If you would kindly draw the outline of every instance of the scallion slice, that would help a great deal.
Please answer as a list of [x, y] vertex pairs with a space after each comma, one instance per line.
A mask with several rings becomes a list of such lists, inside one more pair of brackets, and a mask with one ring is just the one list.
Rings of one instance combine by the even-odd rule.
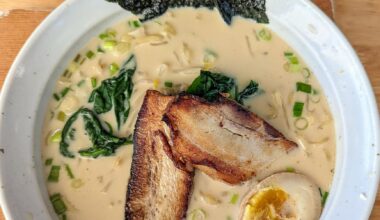
[[66, 206], [62, 199], [61, 194], [58, 193], [51, 196], [50, 197], [51, 202], [53, 206], [54, 210], [55, 211], [57, 215], [61, 215], [65, 213], [67, 211], [67, 207]]
[[116, 74], [119, 70], [120, 69], [118, 65], [115, 63], [113, 63], [109, 65], [109, 70], [111, 74], [112, 75]]
[[51, 158], [47, 159], [45, 161], [45, 166], [49, 166], [52, 165], [53, 159]]
[[230, 199], [230, 204], [234, 204], [233, 205], [237, 203], [239, 199], [239, 194], [233, 194]]
[[59, 101], [60, 100], [60, 96], [56, 93], [54, 93], [53, 96], [56, 101]]
[[319, 191], [320, 193], [322, 206], [324, 206], [326, 202], [329, 195], [329, 192], [325, 191], [327, 192], [323, 192], [321, 188], [319, 188]]
[[311, 71], [307, 68], [303, 68], [302, 73], [305, 78], [306, 79], [310, 78], [311, 74]]
[[329, 192], [324, 192], [322, 196], [322, 206], [324, 206], [326, 204], [328, 196], [329, 196]]
[[170, 88], [174, 87], [173, 86], [173, 82], [169, 81], [167, 81], [164, 83], [165, 87]]
[[97, 86], [97, 79], [94, 77], [92, 77], [91, 80], [91, 84], [93, 88], [96, 88]]
[[107, 33], [110, 37], [115, 38], [117, 34], [116, 30], [112, 29], [108, 29], [107, 32]]
[[67, 164], [65, 164], [65, 168], [68, 175], [71, 179], [74, 179], [75, 178], [73, 173], [69, 165]]
[[291, 57], [295, 55], [293, 54], [295, 53], [286, 51], [285, 53], [284, 51], [284, 56], [287, 57]]
[[74, 62], [78, 63], [80, 61], [81, 57], [81, 55], [80, 54], [76, 54], [78, 55], [74, 58]]
[[301, 82], [297, 82], [296, 85], [296, 90], [299, 91], [310, 94], [312, 93], [312, 86], [309, 84]]
[[103, 45], [103, 49], [108, 50], [113, 50], [117, 44], [118, 43], [114, 40], [106, 40]]
[[141, 25], [140, 21], [136, 20], [129, 20], [128, 23], [129, 27], [134, 28], [132, 29], [136, 29], [140, 27], [141, 27]]
[[64, 122], [66, 118], [66, 114], [64, 112], [60, 111], [57, 115], [57, 119], [60, 121]]
[[99, 36], [100, 39], [103, 40], [110, 38], [108, 37], [110, 36], [106, 33], [101, 33]]
[[207, 216], [205, 211], [202, 209], [199, 208], [195, 209], [191, 211], [189, 216], [191, 217], [191, 220], [202, 220], [206, 219], [206, 215]]
[[48, 181], [51, 182], [58, 182], [59, 178], [60, 171], [61, 167], [59, 166], [53, 165], [51, 168], [48, 178]]
[[70, 90], [70, 89], [71, 88], [67, 87], [63, 89], [60, 93], [61, 98], [63, 98], [67, 95]]
[[294, 106], [293, 107], [293, 116], [296, 117], [301, 117], [303, 112], [304, 104], [305, 103], [299, 102], [295, 102]]
[[287, 167], [286, 170], [286, 172], [294, 173], [295, 172], [295, 168], [291, 167]]
[[105, 51], [100, 47], [98, 47], [97, 50], [98, 53], [105, 53]]
[[297, 57], [295, 56], [291, 56], [287, 57], [287, 58], [290, 64], [299, 64], [299, 61]]
[[86, 57], [89, 59], [92, 59], [95, 55], [96, 54], [92, 51], [90, 50], [86, 53]]
[[301, 71], [301, 66], [299, 60], [297, 56], [295, 56], [293, 52], [284, 52], [284, 55], [288, 62], [287, 63], [285, 70], [291, 72], [297, 72]]
[[308, 128], [309, 124], [308, 120], [306, 118], [302, 117], [298, 117], [294, 122], [294, 126], [299, 130], [304, 130]]
[[67, 218], [66, 214], [62, 214], [60, 217], [61, 220], [67, 220]]
[[54, 132], [50, 137], [50, 141], [53, 143], [59, 143], [61, 140], [62, 135], [62, 131], [60, 130], [58, 130]]
[[265, 28], [261, 29], [258, 33], [258, 35], [259, 39], [266, 41], [270, 41], [272, 39], [272, 35], [271, 33], [268, 29]]

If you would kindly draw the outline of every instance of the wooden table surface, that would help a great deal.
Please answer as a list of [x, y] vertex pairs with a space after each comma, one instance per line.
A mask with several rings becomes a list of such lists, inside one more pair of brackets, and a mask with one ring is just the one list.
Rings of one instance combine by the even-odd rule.
[[[335, 21], [350, 41], [359, 55], [367, 71], [376, 95], [379, 105], [380, 103], [380, 6], [380, 0], [334, 0], [333, 8], [328, 0], [314, 0], [329, 16], [334, 18]], [[2, 85], [9, 68], [18, 52], [30, 34], [47, 15], [63, 1], [61, 0], [0, 0], [0, 89]], [[380, 193], [379, 193], [372, 213], [371, 220], [380, 219]], [[0, 209], [0, 220], [4, 219]]]

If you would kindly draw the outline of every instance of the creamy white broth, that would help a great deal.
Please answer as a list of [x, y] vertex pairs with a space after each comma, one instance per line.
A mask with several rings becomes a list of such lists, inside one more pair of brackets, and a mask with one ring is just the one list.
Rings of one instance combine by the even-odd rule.
[[[87, 59], [81, 64], [70, 64], [68, 68], [72, 74], [69, 79], [63, 76], [56, 85], [55, 93], [59, 93], [66, 87], [72, 88], [61, 101], [51, 100], [43, 131], [42, 160], [53, 159], [53, 164], [62, 166], [58, 183], [47, 182], [49, 194], [60, 193], [69, 209], [66, 213], [68, 219], [123, 219], [127, 184], [129, 177], [132, 155], [132, 145], [121, 146], [114, 156], [94, 159], [77, 156], [73, 159], [63, 157], [59, 152], [59, 143], [53, 143], [48, 140], [52, 133], [62, 128], [68, 117], [83, 106], [91, 108], [88, 99], [92, 91], [91, 78], [96, 78], [98, 86], [102, 80], [112, 77], [107, 66], [115, 62], [119, 67], [133, 53], [137, 60], [137, 70], [133, 78], [134, 88], [131, 100], [132, 108], [128, 119], [118, 132], [113, 111], [100, 116], [101, 120], [110, 123], [116, 136], [126, 137], [132, 134], [138, 112], [147, 89], [155, 89], [167, 92], [164, 85], [166, 81], [172, 82], [178, 90], [184, 90], [199, 74], [200, 68], [206, 67], [226, 74], [235, 78], [240, 89], [244, 88], [251, 79], [258, 82], [263, 92], [245, 101], [245, 106], [266, 120], [288, 138], [299, 144], [299, 149], [292, 151], [289, 156], [276, 161], [257, 177], [241, 185], [233, 186], [214, 180], [204, 174], [197, 171], [194, 180], [193, 192], [189, 202], [188, 215], [194, 210], [202, 209], [206, 213], [207, 219], [237, 219], [242, 197], [260, 180], [276, 172], [292, 169], [313, 179], [324, 191], [328, 191], [332, 180], [335, 161], [335, 138], [334, 123], [326, 99], [320, 86], [313, 74], [307, 80], [319, 94], [317, 98], [318, 103], [308, 102], [306, 93], [295, 92], [296, 82], [306, 82], [303, 73], [290, 73], [285, 70], [284, 65], [287, 61], [284, 56], [284, 51], [293, 51], [277, 34], [271, 33], [271, 40], [267, 41], [257, 38], [257, 32], [267, 26], [240, 18], [236, 19], [231, 26], [226, 25], [216, 10], [183, 8], [172, 10], [156, 20], [145, 23], [142, 28], [133, 31], [126, 20], [111, 28], [117, 32], [116, 39], [122, 47], [118, 47], [103, 53], [96, 53], [98, 46], [104, 42], [97, 37], [90, 41], [88, 45], [79, 52], [83, 58], [89, 50], [97, 54], [91, 59]], [[83, 130], [83, 122], [79, 120], [73, 125], [76, 129], [75, 140], [70, 146], [72, 153], [89, 147], [91, 143]], [[295, 100], [311, 104], [304, 107], [303, 116], [310, 122], [306, 130], [296, 129], [292, 110]], [[205, 53], [215, 53], [214, 62], [205, 64]], [[65, 164], [69, 165], [75, 177], [71, 179], [66, 173]], [[58, 114], [62, 111], [67, 115], [65, 121], [58, 120]], [[45, 166], [45, 173], [47, 178], [52, 166]], [[218, 202], [212, 205], [206, 197], [211, 197]], [[238, 201], [232, 205], [231, 198], [234, 194]], [[298, 55], [302, 66], [306, 66]], [[130, 40], [132, 35], [136, 40]], [[131, 44], [130, 51], [127, 44]], [[78, 86], [83, 79], [82, 85]]]

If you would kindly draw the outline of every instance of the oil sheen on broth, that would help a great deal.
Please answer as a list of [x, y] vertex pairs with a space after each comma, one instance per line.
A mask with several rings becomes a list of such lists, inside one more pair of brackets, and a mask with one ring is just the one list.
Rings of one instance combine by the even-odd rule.
[[[235, 19], [232, 26], [227, 26], [217, 12], [204, 9], [183, 8], [170, 11], [160, 18], [142, 24], [124, 21], [105, 31], [113, 40], [94, 38], [88, 44], [69, 65], [65, 73], [56, 84], [54, 97], [50, 101], [43, 130], [42, 159], [48, 164], [43, 168], [47, 178], [53, 165], [61, 167], [58, 182], [47, 182], [47, 188], [50, 195], [60, 193], [67, 207], [66, 215], [69, 220], [94, 219], [123, 219], [126, 190], [130, 171], [133, 145], [126, 145], [119, 148], [114, 156], [93, 159], [77, 156], [73, 159], [63, 157], [59, 152], [59, 133], [68, 117], [82, 106], [89, 106], [88, 99], [94, 87], [113, 74], [112, 67], [120, 66], [133, 53], [136, 57], [138, 67], [133, 79], [135, 85], [131, 101], [132, 106], [129, 118], [120, 130], [114, 129], [114, 135], [124, 137], [132, 133], [138, 112], [147, 89], [154, 89], [164, 92], [183, 91], [199, 74], [200, 69], [205, 68], [229, 74], [236, 79], [241, 89], [251, 80], [259, 82], [261, 93], [249, 99], [245, 103], [248, 108], [266, 120], [290, 139], [299, 144], [299, 149], [291, 152], [290, 157], [274, 162], [263, 174], [241, 185], [233, 186], [213, 180], [204, 174], [196, 172], [193, 191], [187, 214], [199, 209], [210, 219], [238, 219], [239, 203], [244, 195], [258, 181], [273, 173], [281, 171], [294, 171], [305, 174], [313, 180], [325, 191], [329, 190], [334, 171], [335, 157], [335, 141], [334, 122], [324, 95], [318, 82], [299, 57], [296, 66], [289, 61], [289, 52], [297, 56], [287, 44], [263, 25], [239, 18]], [[71, 144], [72, 152], [92, 146], [84, 130], [80, 119], [74, 126], [77, 130], [75, 141]], [[312, 95], [296, 91], [296, 82], [305, 82], [313, 86]], [[295, 102], [304, 102], [303, 118], [293, 118], [293, 107]], [[99, 117], [106, 122], [116, 129], [115, 116], [112, 111]], [[71, 170], [72, 175], [67, 175], [67, 167]]]

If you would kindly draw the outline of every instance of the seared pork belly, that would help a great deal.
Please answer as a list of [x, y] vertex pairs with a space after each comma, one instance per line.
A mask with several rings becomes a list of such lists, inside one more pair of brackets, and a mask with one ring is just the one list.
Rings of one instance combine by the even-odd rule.
[[129, 180], [126, 204], [125, 219], [138, 220], [176, 220], [183, 219], [186, 214], [192, 183], [193, 173], [181, 168], [181, 164], [175, 164], [171, 157], [170, 148], [165, 137], [162, 132], [162, 118], [166, 108], [175, 98], [171, 96], [165, 96], [155, 91], [148, 91], [138, 117], [134, 134], [134, 149], [130, 180]]
[[190, 95], [181, 95], [169, 106], [163, 119], [169, 127], [169, 135], [171, 139], [171, 143], [172, 154], [178, 163], [183, 163], [194, 166], [214, 178], [219, 179], [231, 184], [236, 184], [249, 179], [277, 159], [286, 155], [291, 150], [296, 148], [297, 144], [286, 139], [281, 133], [255, 114], [247, 110], [235, 102], [226, 98], [221, 96], [214, 102], [209, 102], [196, 96]]

